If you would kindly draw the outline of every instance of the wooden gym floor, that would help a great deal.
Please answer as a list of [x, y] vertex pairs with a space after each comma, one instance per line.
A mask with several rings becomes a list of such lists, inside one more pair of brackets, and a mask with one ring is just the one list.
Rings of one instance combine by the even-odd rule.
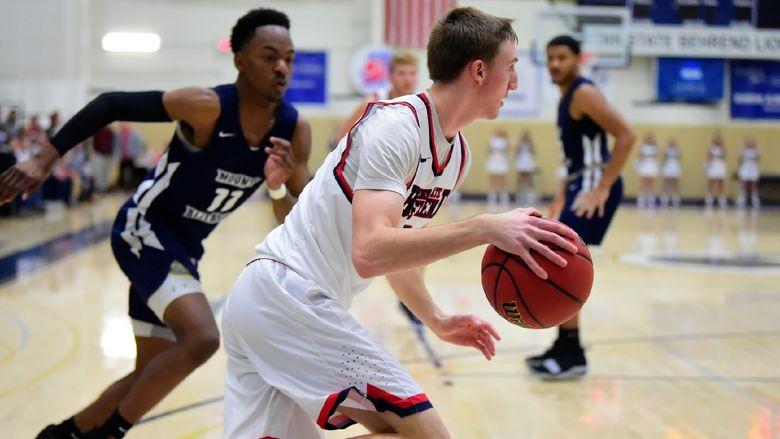
[[[430, 266], [425, 275], [435, 300], [447, 311], [475, 313], [494, 322], [503, 336], [496, 359], [489, 363], [476, 352], [442, 343], [429, 333], [421, 340], [400, 313], [390, 289], [381, 278], [356, 299], [352, 312], [404, 363], [423, 387], [456, 438], [548, 438], [759, 439], [780, 438], [780, 237], [780, 211], [706, 213], [696, 208], [649, 213], [623, 206], [603, 247], [594, 251], [596, 284], [584, 311], [582, 334], [590, 364], [590, 375], [577, 382], [543, 383], [527, 375], [522, 358], [546, 349], [556, 332], [525, 330], [504, 322], [490, 309], [480, 288], [479, 269], [482, 247]], [[110, 197], [88, 206], [52, 212], [42, 217], [0, 220], [0, 422], [3, 438], [31, 438], [47, 423], [64, 419], [91, 401], [107, 384], [131, 370], [134, 353], [130, 324], [126, 316], [127, 281], [113, 260], [105, 235], [122, 198]], [[129, 438], [221, 438], [224, 355], [222, 350], [181, 385], [129, 434]], [[257, 243], [273, 225], [269, 204], [253, 200], [226, 220], [206, 242], [206, 255], [201, 265], [202, 282], [216, 311]], [[447, 221], [485, 210], [480, 202], [448, 207], [437, 221]], [[325, 433], [327, 438], [343, 438], [364, 432], [357, 425], [345, 431]]]

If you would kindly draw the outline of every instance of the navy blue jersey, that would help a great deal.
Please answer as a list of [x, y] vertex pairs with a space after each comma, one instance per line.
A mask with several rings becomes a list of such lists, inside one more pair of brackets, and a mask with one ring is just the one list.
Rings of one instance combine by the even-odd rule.
[[297, 109], [283, 101], [279, 103], [273, 126], [259, 145], [249, 145], [244, 137], [240, 123], [237, 91], [234, 84], [216, 86], [215, 90], [220, 99], [221, 111], [211, 138], [205, 148], [199, 150], [190, 145], [182, 133], [180, 125], [155, 169], [151, 171], [123, 207], [114, 229], [129, 246], [133, 254], [139, 254], [142, 245], [165, 251], [167, 246], [160, 235], [176, 240], [190, 258], [199, 259], [203, 254], [202, 242], [221, 220], [243, 203], [264, 182], [264, 167], [267, 157], [264, 148], [271, 145], [269, 137], [274, 136], [291, 141], [298, 119]]
[[573, 96], [578, 87], [584, 84], [594, 84], [589, 80], [583, 77], [578, 77], [573, 83], [565, 95], [561, 98], [558, 109], [557, 127], [569, 176], [573, 179], [581, 175], [583, 190], [589, 190], [595, 187], [601, 179], [602, 167], [609, 159], [609, 152], [607, 144], [607, 133], [585, 114], [578, 120], [573, 119], [570, 114], [570, 108]]

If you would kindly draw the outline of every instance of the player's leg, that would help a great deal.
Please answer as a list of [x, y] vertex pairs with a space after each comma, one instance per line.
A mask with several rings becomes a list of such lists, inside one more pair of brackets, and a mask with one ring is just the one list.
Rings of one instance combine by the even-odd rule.
[[391, 412], [375, 412], [347, 407], [341, 407], [338, 411], [358, 422], [370, 431], [370, 434], [358, 436], [355, 438], [373, 438], [398, 437], [414, 439], [445, 439], [450, 437], [443, 421], [434, 408], [408, 416], [401, 417]]
[[[317, 426], [321, 429], [341, 429], [358, 422], [342, 410], [345, 406], [367, 412], [394, 413], [397, 418], [405, 418], [430, 410], [432, 406], [420, 387], [397, 361], [372, 339], [368, 331], [357, 323], [338, 301], [329, 297], [322, 288], [279, 263], [261, 260], [247, 266], [237, 281], [223, 309], [223, 327], [228, 364], [226, 376], [226, 407], [225, 420], [226, 436], [315, 437], [289, 434], [291, 430], [302, 426]], [[268, 417], [263, 413], [280, 411], [290, 401], [294, 401], [297, 413], [303, 410], [307, 420], [282, 416]], [[373, 430], [388, 432], [393, 425], [379, 417], [366, 417], [367, 427]], [[257, 397], [266, 398], [274, 396], [271, 405], [253, 402]]]
[[132, 423], [137, 422], [183, 380], [188, 375], [212, 356], [219, 347], [219, 333], [205, 294], [199, 292], [187, 294], [177, 298], [166, 307], [163, 320], [175, 335], [176, 341], [153, 358], [140, 374], [130, 390], [120, 403], [118, 409], [123, 418]]
[[120, 401], [124, 398], [135, 383], [143, 370], [157, 355], [171, 346], [173, 342], [164, 338], [154, 337], [141, 337], [135, 336], [137, 352], [135, 366], [133, 371], [112, 384], [101, 393], [95, 401], [72, 417], [56, 425], [50, 425], [38, 435], [38, 439], [50, 439], [78, 437], [84, 433], [104, 423], [117, 408]]
[[[579, 313], [559, 327], [558, 337], [550, 348], [542, 354], [526, 358], [526, 362], [531, 373], [539, 378], [560, 380], [580, 378], [587, 373], [587, 362], [579, 334]], [[578, 233], [586, 245], [600, 245], [622, 199], [623, 193], [622, 181], [618, 179], [611, 189], [609, 197], [605, 205], [603, 217], [595, 216], [589, 220], [583, 217], [577, 217], [571, 209], [572, 202], [576, 199], [578, 192], [575, 183], [574, 189], [567, 192], [566, 201], [559, 219]]]
[[80, 431], [85, 432], [102, 424], [118, 406], [120, 401], [124, 398], [135, 383], [142, 372], [152, 359], [172, 345], [170, 340], [154, 337], [135, 337], [137, 352], [135, 369], [130, 373], [110, 386], [90, 405], [74, 416], [74, 420]]

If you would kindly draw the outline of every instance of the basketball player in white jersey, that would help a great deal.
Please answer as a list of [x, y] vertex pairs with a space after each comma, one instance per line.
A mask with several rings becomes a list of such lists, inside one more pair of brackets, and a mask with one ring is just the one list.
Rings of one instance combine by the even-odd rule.
[[[344, 121], [335, 134], [337, 140], [343, 138], [364, 113], [366, 106], [372, 102], [388, 100], [415, 93], [418, 85], [418, 58], [414, 53], [406, 51], [396, 51], [390, 61], [389, 70], [390, 88], [377, 90], [362, 101]], [[399, 301], [399, 307], [404, 314], [418, 329], [422, 323], [403, 303]], [[395, 290], [405, 286], [397, 284], [394, 279], [388, 278], [391, 287]]]
[[321, 429], [341, 429], [358, 421], [374, 434], [390, 434], [416, 438], [449, 438], [445, 425], [418, 384], [403, 367], [368, 334], [347, 311], [353, 299], [375, 276], [388, 275], [407, 286], [395, 290], [401, 299], [441, 340], [478, 349], [488, 360], [495, 355], [494, 340], [500, 337], [491, 325], [472, 315], [448, 315], [436, 306], [424, 284], [419, 267], [488, 242], [521, 257], [538, 276], [547, 277], [529, 250], [563, 267], [566, 261], [540, 242], [549, 242], [574, 253], [575, 247], [560, 235], [573, 238], [575, 233], [563, 225], [540, 218], [536, 209], [518, 209], [499, 215], [485, 214], [447, 225], [424, 228], [463, 180], [469, 166], [470, 151], [459, 129], [479, 118], [496, 119], [505, 96], [518, 85], [515, 71], [517, 38], [509, 21], [469, 8], [456, 8], [434, 26], [428, 45], [428, 69], [434, 85], [426, 92], [372, 105], [324, 162], [281, 227], [277, 227], [257, 249], [257, 254], [239, 277], [225, 305], [223, 317], [224, 344], [228, 357], [225, 387], [225, 438], [322, 438]]

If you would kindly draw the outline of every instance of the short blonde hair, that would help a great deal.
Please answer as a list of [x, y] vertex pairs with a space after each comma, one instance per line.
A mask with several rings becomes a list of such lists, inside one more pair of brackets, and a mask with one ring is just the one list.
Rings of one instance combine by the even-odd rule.
[[397, 66], [402, 65], [412, 65], [416, 67], [418, 64], [418, 57], [414, 53], [407, 51], [398, 51], [400, 52], [395, 52], [390, 62], [390, 71], [392, 72]]

